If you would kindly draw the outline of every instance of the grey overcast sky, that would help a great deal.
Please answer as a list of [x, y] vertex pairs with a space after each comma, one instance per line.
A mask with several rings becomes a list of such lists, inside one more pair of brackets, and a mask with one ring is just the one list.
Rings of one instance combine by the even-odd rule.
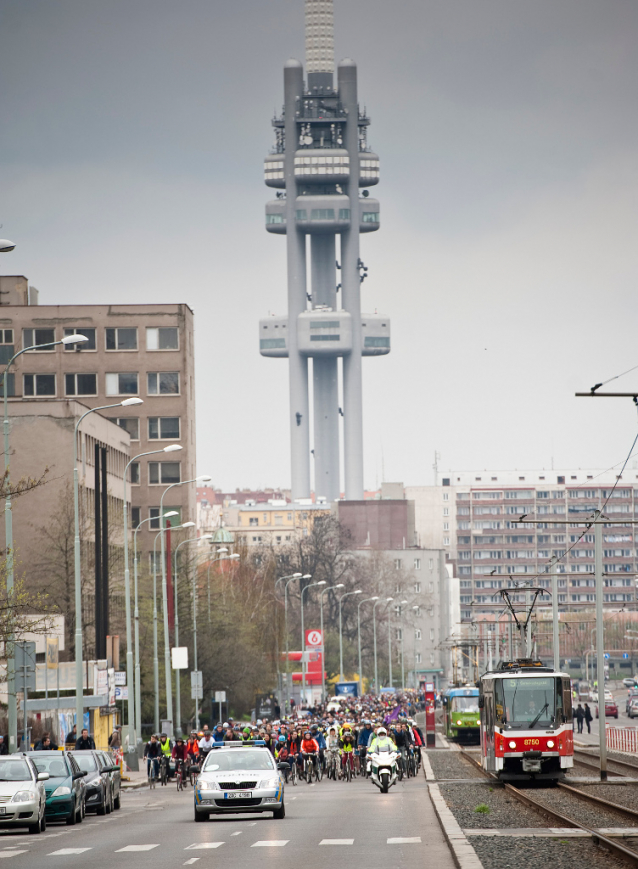
[[[444, 468], [551, 467], [606, 467], [624, 458], [636, 432], [638, 416], [630, 400], [575, 399], [573, 393], [637, 364], [638, 4], [633, 0], [335, 0], [336, 59], [349, 56], [358, 61], [360, 96], [373, 120], [368, 141], [381, 158], [381, 231], [362, 238], [362, 255], [370, 271], [363, 292], [364, 311], [378, 309], [392, 318], [392, 354], [364, 361], [365, 483], [371, 488], [384, 479], [430, 484], [434, 450], [440, 451]], [[269, 312], [285, 313], [285, 241], [264, 231], [264, 203], [273, 196], [263, 184], [262, 161], [274, 141], [269, 120], [282, 103], [282, 65], [291, 55], [303, 59], [303, 0], [4, 0], [0, 6], [1, 232], [20, 246], [1, 261], [2, 274], [26, 274], [44, 303], [186, 301], [196, 312], [198, 470], [224, 488], [289, 485], [286, 362], [259, 357], [257, 319]], [[638, 389], [638, 370], [613, 385]]]

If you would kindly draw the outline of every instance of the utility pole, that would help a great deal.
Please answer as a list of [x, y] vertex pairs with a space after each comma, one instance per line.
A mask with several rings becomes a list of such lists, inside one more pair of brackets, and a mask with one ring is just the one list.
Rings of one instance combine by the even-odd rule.
[[[604, 658], [604, 633], [603, 610], [604, 583], [603, 574], [602, 524], [596, 522], [594, 526], [595, 555], [596, 595], [596, 630], [599, 723], [600, 775], [601, 781], [607, 780], [607, 756], [606, 733], [605, 697]], [[596, 511], [596, 520], [601, 517], [600, 511]]]

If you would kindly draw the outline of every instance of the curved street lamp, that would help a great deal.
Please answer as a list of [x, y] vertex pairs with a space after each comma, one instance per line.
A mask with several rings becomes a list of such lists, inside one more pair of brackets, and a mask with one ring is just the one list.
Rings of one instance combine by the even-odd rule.
[[375, 602], [373, 606], [373, 624], [374, 646], [374, 659], [375, 681], [375, 694], [379, 693], [378, 677], [377, 658], [376, 622], [376, 606], [380, 603], [384, 602], [388, 603], [394, 599], [392, 597], [388, 597], [383, 600], [380, 599]]
[[339, 599], [339, 633], [340, 655], [340, 681], [344, 682], [343, 665], [343, 652], [342, 629], [342, 602], [345, 597], [362, 593], [361, 588], [356, 590], [344, 593]]
[[320, 622], [322, 641], [322, 702], [325, 702], [326, 697], [325, 682], [325, 641], [324, 630], [323, 607], [323, 597], [324, 593], [332, 589], [341, 588], [345, 587], [343, 582], [338, 584], [324, 588], [320, 593]]
[[322, 580], [315, 583], [312, 583], [301, 589], [301, 634], [302, 642], [301, 649], [302, 657], [301, 661], [302, 669], [302, 702], [305, 695], [305, 689], [306, 685], [305, 680], [305, 674], [306, 670], [304, 658], [305, 650], [305, 637], [304, 622], [303, 599], [304, 592], [309, 588], [313, 587], [326, 585], [326, 581]]
[[358, 643], [359, 665], [359, 676], [361, 691], [361, 695], [363, 695], [363, 684], [362, 663], [361, 634], [360, 630], [361, 626], [360, 619], [360, 609], [361, 605], [367, 602], [379, 600], [379, 596], [378, 595], [360, 601], [358, 604]]
[[[285, 631], [286, 653], [286, 675], [288, 674], [289, 660], [289, 647], [288, 624], [288, 603], [287, 592], [289, 584], [296, 579], [302, 579], [311, 578], [310, 574], [293, 573], [288, 579], [284, 586], [285, 619]], [[285, 711], [287, 712], [290, 704], [290, 693], [288, 689], [287, 679], [286, 681], [286, 698], [285, 703], [286, 707]]]

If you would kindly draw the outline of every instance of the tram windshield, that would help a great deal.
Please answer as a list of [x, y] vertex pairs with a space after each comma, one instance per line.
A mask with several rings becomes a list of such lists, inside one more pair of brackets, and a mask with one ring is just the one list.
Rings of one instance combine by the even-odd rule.
[[499, 722], [509, 728], [521, 727], [527, 729], [537, 728], [542, 729], [554, 725], [557, 711], [556, 680], [550, 677], [528, 677], [497, 680], [495, 686], [496, 717]]
[[453, 696], [451, 699], [451, 712], [458, 712], [479, 713], [478, 696]]

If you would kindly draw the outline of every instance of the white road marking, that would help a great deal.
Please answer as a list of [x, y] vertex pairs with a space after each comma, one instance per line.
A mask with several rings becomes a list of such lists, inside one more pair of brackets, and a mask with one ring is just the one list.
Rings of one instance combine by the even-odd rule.
[[186, 865], [191, 865], [198, 861], [201, 858], [193, 857], [195, 858], [191, 858], [184, 863], [183, 865], [188, 866]]
[[64, 848], [50, 853], [46, 856], [63, 856], [79, 854], [89, 851], [92, 848]]
[[351, 845], [354, 843], [354, 839], [324, 839], [318, 844], [323, 845]]
[[416, 844], [421, 843], [421, 837], [400, 837], [396, 838], [387, 838], [387, 844]]
[[238, 832], [234, 832], [230, 835], [235, 836], [240, 835], [243, 833], [240, 831], [236, 831]]
[[122, 848], [116, 850], [116, 853], [123, 852], [138, 852], [149, 851], [159, 846], [159, 844], [146, 844], [142, 845], [129, 845]]
[[0, 858], [3, 858], [15, 856], [25, 853], [28, 853], [28, 850], [20, 850], [4, 851], [0, 852]]
[[263, 840], [255, 843], [250, 847], [282, 847], [286, 845], [289, 840]]
[[203, 843], [196, 843], [188, 846], [183, 850], [195, 850], [212, 849], [217, 848], [224, 844], [224, 842], [205, 842]]

